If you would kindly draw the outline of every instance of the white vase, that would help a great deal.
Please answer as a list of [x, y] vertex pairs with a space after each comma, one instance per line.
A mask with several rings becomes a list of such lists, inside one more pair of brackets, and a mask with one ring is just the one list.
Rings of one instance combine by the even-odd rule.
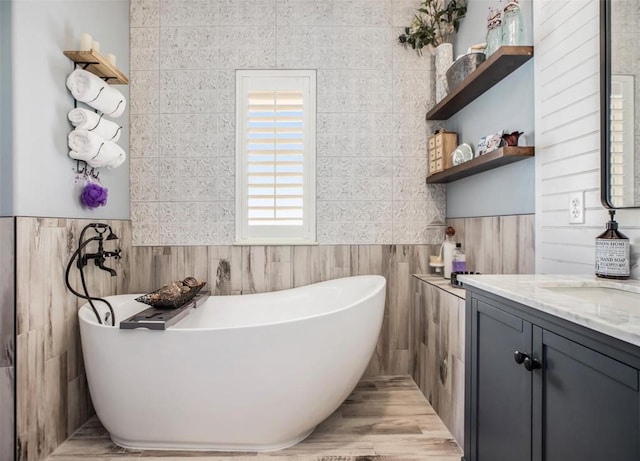
[[436, 103], [443, 99], [448, 93], [448, 84], [446, 76], [446, 72], [447, 70], [453, 62], [453, 47], [451, 43], [443, 43], [435, 48], [435, 67], [436, 75], [435, 73], [436, 85]]

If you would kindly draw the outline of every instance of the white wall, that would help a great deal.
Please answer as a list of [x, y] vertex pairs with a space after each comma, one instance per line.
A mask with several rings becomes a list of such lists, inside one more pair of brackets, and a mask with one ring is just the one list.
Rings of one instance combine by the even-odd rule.
[[[594, 273], [594, 244], [596, 236], [604, 230], [608, 215], [600, 202], [600, 105], [599, 0], [534, 1], [535, 38], [536, 124], [536, 273]], [[621, 231], [632, 239], [633, 250], [637, 251], [640, 240], [640, 209], [619, 210], [617, 216]], [[584, 192], [586, 209], [584, 224], [569, 224], [568, 201], [571, 192]], [[633, 278], [640, 278], [640, 271], [636, 264]]]
[[[475, 149], [481, 137], [500, 131], [524, 131], [527, 138], [527, 145], [535, 145], [534, 132], [534, 103], [533, 60], [530, 60], [447, 121], [447, 129], [458, 132], [459, 143], [468, 143]], [[447, 184], [447, 218], [523, 214], [532, 214], [534, 210], [534, 160], [529, 159], [505, 166]], [[469, 0], [467, 14], [462, 23], [454, 43], [454, 55], [463, 55], [471, 44], [485, 42], [488, 7], [498, 7], [498, 0]], [[526, 44], [533, 44], [532, 0], [520, 0]]]
[[13, 212], [13, 194], [11, 142], [12, 122], [12, 99], [10, 66], [11, 62], [11, 2], [0, 1], [0, 216], [11, 216]]
[[[118, 65], [127, 75], [128, 71], [129, 39], [128, 35], [129, 0], [14, 0], [9, 3], [12, 10], [11, 21], [11, 69], [13, 104], [12, 120], [13, 130], [11, 138], [13, 157], [13, 214], [17, 216], [38, 216], [102, 218], [118, 218], [125, 219], [129, 217], [129, 182], [128, 162], [116, 170], [100, 172], [103, 185], [109, 189], [108, 205], [92, 211], [82, 208], [79, 201], [80, 190], [74, 183], [74, 161], [68, 157], [67, 136], [72, 127], [67, 120], [67, 112], [73, 108], [73, 100], [65, 85], [66, 78], [73, 69], [73, 63], [62, 54], [63, 50], [76, 49], [81, 32], [89, 32], [100, 42], [102, 54], [113, 52], [118, 58]], [[128, 131], [124, 131], [119, 144], [128, 152]], [[128, 128], [128, 118], [125, 114], [116, 120]], [[128, 86], [117, 86], [121, 90], [128, 99]], [[10, 141], [3, 139], [4, 146]]]

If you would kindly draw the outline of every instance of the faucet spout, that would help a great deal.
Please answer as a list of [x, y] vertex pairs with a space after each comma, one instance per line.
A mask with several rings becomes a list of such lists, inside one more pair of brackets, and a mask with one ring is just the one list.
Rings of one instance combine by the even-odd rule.
[[112, 277], [113, 277], [117, 276], [117, 272], [113, 269], [105, 266], [103, 265], [99, 265], [98, 267], [103, 270], [109, 272]]

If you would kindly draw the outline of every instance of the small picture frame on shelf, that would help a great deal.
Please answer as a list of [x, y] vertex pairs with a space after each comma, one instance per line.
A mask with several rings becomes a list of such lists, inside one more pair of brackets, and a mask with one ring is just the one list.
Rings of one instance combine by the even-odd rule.
[[475, 157], [491, 152], [497, 149], [501, 146], [502, 137], [504, 130], [502, 130], [496, 133], [482, 137], [479, 142], [476, 151]]

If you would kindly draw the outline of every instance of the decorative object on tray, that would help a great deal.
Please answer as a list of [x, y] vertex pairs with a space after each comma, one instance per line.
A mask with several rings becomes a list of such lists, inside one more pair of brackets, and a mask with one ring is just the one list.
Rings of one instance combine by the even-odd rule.
[[193, 299], [206, 283], [198, 280], [193, 277], [188, 277], [181, 281], [173, 281], [165, 285], [159, 289], [136, 298], [136, 301], [150, 305], [154, 307], [171, 308], [178, 308], [182, 306]]
[[484, 52], [472, 52], [458, 57], [446, 71], [446, 77], [449, 90], [453, 90], [456, 86], [468, 77], [471, 73], [475, 71], [477, 67], [485, 61], [486, 57]]
[[488, 59], [496, 50], [502, 46], [502, 11], [497, 8], [489, 7], [489, 13], [487, 19], [487, 24], [486, 47], [485, 54]]

